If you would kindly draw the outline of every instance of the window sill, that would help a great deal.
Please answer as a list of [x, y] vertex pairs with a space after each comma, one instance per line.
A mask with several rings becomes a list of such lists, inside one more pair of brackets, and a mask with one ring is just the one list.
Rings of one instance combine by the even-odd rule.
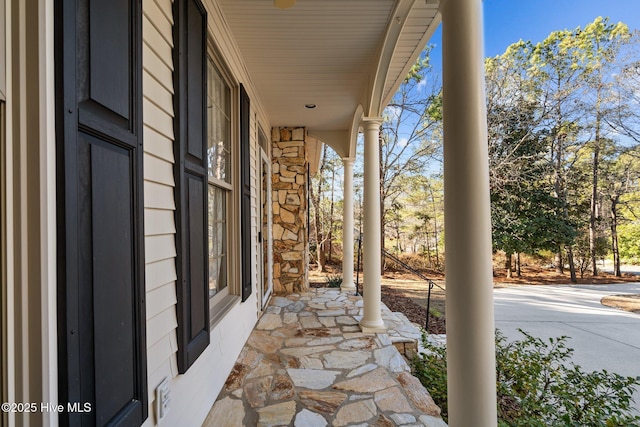
[[213, 330], [217, 324], [233, 307], [241, 301], [240, 296], [234, 295], [227, 295], [218, 302], [212, 307], [210, 309], [210, 330]]

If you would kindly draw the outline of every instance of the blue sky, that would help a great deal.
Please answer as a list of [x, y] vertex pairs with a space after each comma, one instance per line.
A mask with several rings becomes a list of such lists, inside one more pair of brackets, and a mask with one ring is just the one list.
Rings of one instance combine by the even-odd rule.
[[[582, 27], [594, 20], [597, 16], [609, 17], [611, 22], [622, 22], [628, 25], [631, 30], [640, 29], [640, 0], [483, 0], [484, 12], [485, 56], [495, 56], [503, 53], [509, 45], [521, 39], [531, 41], [535, 43], [544, 40], [552, 31]], [[440, 51], [441, 45], [441, 29], [438, 29], [429, 43], [436, 45], [431, 57], [436, 72], [440, 73], [441, 67]]]
[[551, 31], [581, 27], [591, 22], [598, 16], [609, 17], [612, 22], [622, 22], [626, 24], [632, 29], [640, 29], [640, 0], [484, 0], [485, 56], [493, 56], [503, 53], [508, 45], [521, 39], [535, 42], [542, 41]]

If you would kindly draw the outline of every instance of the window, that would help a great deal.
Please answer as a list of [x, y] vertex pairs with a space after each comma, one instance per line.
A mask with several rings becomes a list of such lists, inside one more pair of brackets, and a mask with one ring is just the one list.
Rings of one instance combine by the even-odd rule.
[[207, 140], [206, 154], [207, 166], [207, 233], [205, 237], [208, 252], [206, 260], [208, 272], [207, 286], [210, 328], [215, 325], [237, 301], [242, 289], [242, 297], [246, 295], [240, 279], [246, 277], [241, 270], [242, 265], [249, 262], [250, 255], [245, 257], [245, 246], [240, 243], [241, 237], [246, 235], [242, 220], [245, 210], [244, 203], [239, 212], [240, 191], [242, 180], [239, 175], [245, 168], [238, 163], [246, 151], [239, 148], [238, 143], [245, 133], [242, 120], [241, 103], [237, 98], [238, 94], [242, 95], [242, 85], [238, 88], [233, 85], [227, 71], [211, 47], [206, 58], [207, 71], [206, 112]]
[[208, 181], [208, 235], [209, 299], [219, 296], [216, 300], [228, 294], [228, 243], [229, 225], [227, 220], [229, 201], [233, 190], [231, 176], [232, 171], [231, 158], [231, 89], [216, 67], [211, 56], [208, 56], [207, 75], [208, 84], [207, 105], [208, 135], [207, 139]]
[[242, 85], [234, 85], [207, 41], [206, 11], [200, 0], [174, 0], [174, 81], [175, 171], [177, 274], [178, 370], [184, 374], [210, 343], [210, 329], [240, 300], [245, 301], [251, 294], [251, 253], [252, 243], [250, 239], [251, 190], [250, 181], [249, 99]]

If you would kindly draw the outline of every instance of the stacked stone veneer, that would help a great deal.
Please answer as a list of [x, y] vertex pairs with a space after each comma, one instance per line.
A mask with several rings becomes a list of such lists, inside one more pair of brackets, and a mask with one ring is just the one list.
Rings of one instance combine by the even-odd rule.
[[308, 164], [305, 144], [306, 128], [277, 127], [272, 129], [272, 195], [274, 263], [273, 270], [274, 291], [278, 293], [287, 293], [305, 291], [308, 287], [308, 244], [307, 221], [307, 168]]

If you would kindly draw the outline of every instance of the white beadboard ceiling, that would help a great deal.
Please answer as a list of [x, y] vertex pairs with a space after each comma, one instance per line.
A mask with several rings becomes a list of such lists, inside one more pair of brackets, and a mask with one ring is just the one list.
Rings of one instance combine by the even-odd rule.
[[[386, 104], [440, 21], [437, 2], [422, 0], [298, 0], [292, 8], [283, 10], [273, 7], [273, 0], [219, 0], [223, 13], [236, 41], [264, 108], [273, 126], [304, 126], [311, 131], [340, 130], [349, 131], [357, 106], [362, 103], [366, 115], [368, 106]], [[392, 54], [380, 61], [384, 45], [392, 47]], [[306, 109], [304, 104], [317, 104], [317, 109]], [[398, 10], [405, 10], [404, 16], [395, 16]], [[372, 102], [372, 95], [381, 98], [376, 102]], [[372, 111], [370, 115], [378, 115], [380, 111]]]

